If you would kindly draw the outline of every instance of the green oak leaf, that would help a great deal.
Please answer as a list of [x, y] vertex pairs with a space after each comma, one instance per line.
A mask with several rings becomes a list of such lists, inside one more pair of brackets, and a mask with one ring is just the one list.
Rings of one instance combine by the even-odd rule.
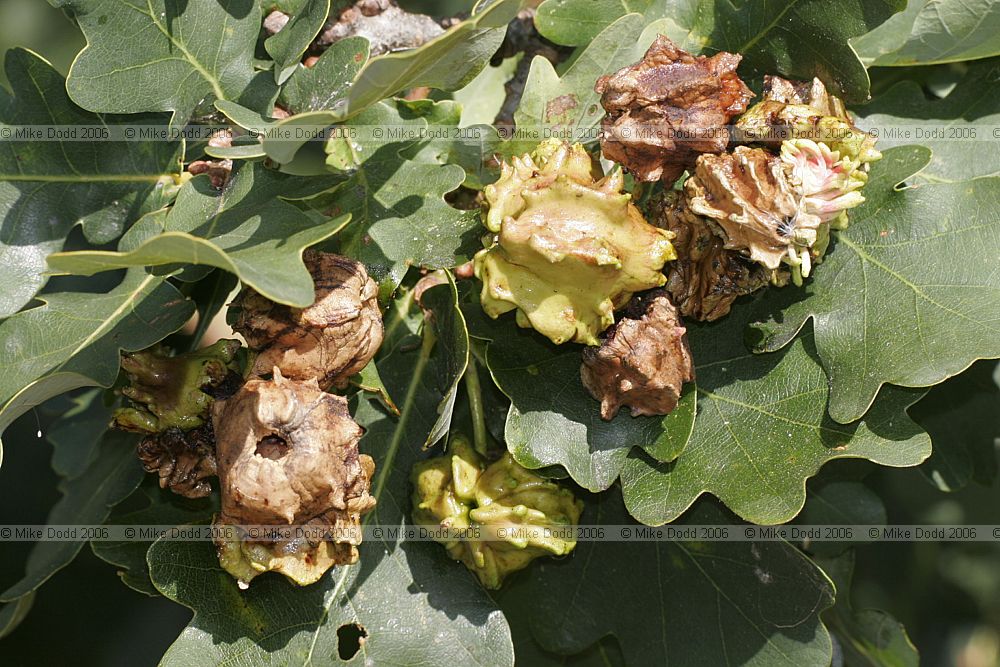
[[943, 491], [956, 491], [972, 480], [989, 487], [997, 476], [997, 449], [1000, 444], [1000, 364], [993, 360], [978, 361], [964, 372], [931, 388], [925, 397], [915, 405], [912, 411], [914, 418], [929, 434], [934, 446], [933, 456], [919, 468], [936, 487]]
[[[808, 497], [802, 511], [795, 519], [794, 523], [808, 529], [815, 526], [883, 525], [887, 522], [886, 510], [881, 498], [861, 482], [853, 481], [833, 481], [818, 485], [810, 485]], [[823, 531], [820, 531], [820, 537], [803, 540], [803, 549], [811, 554], [826, 557], [838, 556], [853, 547], [864, 544], [860, 541], [856, 542], [840, 539], [833, 541], [823, 539]]]
[[[275, 124], [263, 141], [267, 156], [282, 164], [291, 162], [306, 140], [302, 134], [315, 135], [319, 128], [344, 122], [383, 100], [405, 89], [422, 86], [451, 91], [464, 87], [485, 67], [503, 40], [507, 25], [519, 8], [519, 0], [495, 0], [489, 6], [420, 47], [367, 59], [368, 49], [360, 50], [358, 37], [329, 57], [321, 70], [310, 74], [304, 67], [288, 82], [295, 88], [288, 94], [303, 108], [298, 114]], [[323, 83], [322, 93], [318, 93], [313, 83]], [[336, 95], [324, 92], [327, 86], [337, 90]], [[303, 76], [302, 84], [295, 80]]]
[[[369, 140], [335, 139], [328, 146], [328, 162], [346, 170], [347, 180], [333, 190], [309, 201], [309, 205], [330, 217], [350, 213], [352, 221], [337, 237], [340, 252], [365, 263], [373, 277], [383, 285], [383, 295], [399, 284], [408, 267], [413, 265], [431, 268], [448, 268], [469, 260], [479, 244], [478, 213], [451, 208], [444, 199], [445, 194], [457, 188], [466, 178], [461, 166], [407, 160], [402, 153], [417, 140], [393, 138], [387, 131]], [[418, 133], [427, 127], [426, 119], [417, 117], [405, 118], [389, 103], [380, 103], [350, 121], [345, 128], [355, 124], [361, 129], [396, 127]]]
[[653, 41], [657, 33], [665, 28], [665, 22], [661, 21], [643, 28], [642, 17], [636, 14], [628, 14], [613, 23], [594, 38], [560, 77], [547, 58], [536, 56], [532, 61], [520, 103], [514, 115], [517, 133], [503, 150], [507, 155], [531, 151], [538, 142], [550, 136], [557, 136], [568, 140], [585, 142], [597, 139], [596, 129], [604, 115], [599, 96], [593, 89], [597, 78], [638, 60]]
[[18, 599], [14, 602], [0, 607], [0, 639], [4, 638], [16, 629], [27, 616], [33, 605], [35, 597], [35, 593], [33, 592]]
[[437, 409], [455, 378], [442, 382], [451, 367], [441, 347], [461, 345], [461, 329], [442, 325], [460, 319], [452, 286], [432, 287], [423, 297], [434, 302], [434, 317], [423, 323], [425, 334], [420, 336], [422, 318], [412, 292], [405, 289], [386, 315], [386, 337], [377, 360], [379, 372], [393, 396], [400, 398], [398, 418], [364, 396], [351, 401], [355, 419], [367, 429], [360, 446], [378, 462], [371, 490], [379, 504], [363, 521], [385, 531], [383, 538], [368, 538], [360, 547], [360, 563], [335, 568], [317, 583], [300, 589], [275, 573], [261, 576], [245, 591], [240, 591], [234, 579], [219, 567], [211, 543], [157, 541], [147, 555], [153, 582], [164, 595], [194, 609], [194, 618], [162, 660], [166, 666], [242, 661], [252, 663], [332, 664], [338, 662], [338, 628], [357, 623], [368, 635], [349, 664], [414, 664], [449, 667], [468, 664], [512, 665], [514, 657], [509, 630], [503, 615], [470, 572], [450, 561], [441, 546], [432, 542], [409, 542], [388, 531], [410, 523], [410, 467], [423, 455], [423, 445], [437, 418]]
[[[0, 378], [0, 434], [16, 417], [51, 397], [84, 386], [111, 386], [118, 375], [120, 351], [133, 351], [146, 348], [181, 328], [194, 311], [193, 304], [187, 300], [162, 276], [152, 275], [141, 269], [130, 269], [119, 285], [105, 293], [77, 292], [59, 292], [44, 295], [41, 305], [18, 313], [0, 324], [0, 349], [4, 349], [5, 371]], [[123, 249], [135, 247], [146, 238], [144, 229], [133, 227], [122, 239]]]
[[835, 605], [823, 613], [822, 618], [839, 644], [845, 665], [853, 667], [918, 667], [919, 655], [902, 624], [885, 611], [874, 609], [854, 610], [851, 601], [851, 588], [855, 562], [855, 554], [852, 550], [836, 558], [818, 558], [814, 561], [833, 581], [837, 592]]
[[[567, 46], [578, 46], [587, 44], [594, 40], [600, 32], [626, 14], [643, 14], [650, 9], [651, 2], [647, 0], [593, 0], [589, 2], [582, 2], [578, 0], [547, 0], [540, 4], [535, 14], [534, 23], [540, 34], [550, 41]], [[665, 4], [663, 14], [670, 12], [671, 19], [676, 23], [681, 15], [692, 8], [692, 1], [680, 2], [668, 0], [669, 8]]]
[[349, 215], [339, 215], [317, 225], [301, 209], [279, 198], [308, 197], [337, 183], [336, 178], [302, 179], [277, 173], [258, 163], [239, 163], [221, 192], [213, 188], [207, 176], [194, 177], [183, 187], [168, 214], [152, 214], [140, 223], [156, 231], [145, 242], [128, 250], [110, 251], [87, 250], [51, 254], [48, 265], [55, 271], [85, 275], [125, 267], [188, 264], [214, 266], [235, 274], [243, 282], [273, 301], [296, 307], [310, 306], [315, 299], [313, 282], [301, 259], [303, 250], [332, 236], [348, 222]]
[[48, 430], [46, 438], [53, 445], [52, 468], [62, 478], [73, 479], [89, 468], [98, 453], [103, 434], [111, 420], [112, 408], [105, 404], [105, 391], [98, 389], [83, 392], [67, 400], [70, 406]]
[[754, 311], [753, 304], [738, 305], [726, 318], [712, 324], [688, 324], [688, 333], [698, 378], [698, 417], [682, 455], [672, 463], [657, 463], [634, 451], [621, 470], [623, 494], [631, 515], [643, 523], [658, 525], [675, 520], [705, 492], [716, 497], [741, 518], [759, 524], [783, 523], [798, 515], [806, 499], [806, 480], [816, 474], [826, 462], [840, 458], [865, 458], [882, 465], [897, 467], [916, 466], [931, 454], [930, 438], [906, 415], [906, 411], [924, 392], [887, 386], [862, 420], [845, 426], [834, 421], [827, 415], [828, 381], [817, 359], [812, 334], [803, 334], [782, 354], [754, 355], [744, 346], [743, 335]]
[[369, 59], [369, 41], [362, 37], [349, 37], [334, 43], [323, 53], [311, 68], [300, 66], [282, 89], [280, 100], [288, 110], [296, 114], [306, 114], [317, 111], [335, 109], [340, 101], [344, 100], [354, 80]]
[[474, 291], [480, 285], [467, 282], [463, 286], [463, 310], [472, 336], [488, 342], [485, 360], [495, 383], [511, 401], [504, 436], [508, 448], [521, 465], [534, 469], [557, 464], [563, 466], [577, 483], [591, 491], [606, 489], [618, 477], [630, 449], [640, 447], [659, 460], [670, 461], [681, 455], [695, 423], [695, 392], [692, 385], [688, 387], [676, 409], [665, 417], [633, 417], [624, 409], [609, 423], [601, 419], [598, 402], [590, 396], [580, 380], [581, 346], [570, 344], [556, 346], [533, 330], [516, 327], [512, 314], [494, 321], [484, 314]]
[[277, 84], [283, 84], [296, 70], [304, 53], [323, 26], [330, 11], [330, 0], [300, 0], [294, 3], [286, 3], [290, 19], [280, 31], [265, 40], [264, 48], [274, 61], [274, 77]]
[[345, 113], [350, 114], [356, 113], [407, 88], [424, 86], [447, 91], [458, 90], [467, 84], [485, 67], [504, 39], [507, 24], [515, 17], [521, 4], [519, 0], [494, 0], [488, 4], [482, 2], [475, 8], [473, 14], [434, 39], [416, 48], [375, 57], [368, 62], [349, 91]]
[[[50, 511], [47, 522], [53, 525], [90, 525], [103, 523], [114, 506], [129, 496], [138, 486], [144, 474], [141, 466], [135, 455], [136, 436], [108, 430], [105, 423], [98, 426], [104, 432], [95, 458], [86, 470], [78, 471], [73, 478], [64, 478], [59, 487], [63, 496]], [[13, 602], [34, 591], [58, 571], [70, 563], [84, 546], [87, 540], [38, 541], [29, 555], [24, 578], [0, 594], [0, 602]], [[89, 438], [94, 434], [75, 425], [78, 437]], [[58, 446], [77, 446], [76, 442], [69, 440], [57, 443]]]
[[[768, 667], [830, 664], [832, 646], [819, 614], [833, 603], [833, 588], [823, 572], [792, 546], [783, 542], [709, 542], [664, 540], [605, 542], [600, 540], [579, 542], [569, 559], [540, 561], [514, 579], [500, 595], [502, 606], [511, 618], [524, 613], [536, 642], [553, 653], [575, 654], [609, 634], [618, 638], [627, 665], [667, 665], [702, 666], [735, 665]], [[606, 492], [587, 505], [580, 524], [628, 525], [630, 521], [617, 492]], [[703, 506], [692, 520], [708, 526], [728, 523], [717, 509]]]
[[[878, 132], [880, 149], [917, 142], [931, 149], [933, 155], [929, 164], [914, 176], [915, 181], [942, 182], [966, 180], [981, 176], [1000, 175], [1000, 155], [991, 128], [1000, 124], [1000, 96], [983, 92], [995, 90], [1000, 77], [1000, 58], [972, 64], [958, 83], [944, 99], [928, 99], [920, 86], [908, 80], [897, 84], [868, 104], [857, 109], [859, 126]], [[891, 130], [909, 130], [909, 136], [895, 137]]]
[[761, 350], [773, 351], [789, 343], [809, 318], [814, 321], [816, 349], [831, 382], [830, 416], [844, 424], [863, 416], [883, 383], [914, 387], [930, 386], [962, 371], [978, 358], [1000, 357], [1000, 273], [994, 270], [1000, 255], [1000, 177], [982, 178], [951, 184], [923, 184], [902, 189], [895, 187], [929, 164], [930, 150], [916, 146], [890, 149], [874, 168], [864, 192], [866, 201], [851, 212], [851, 228], [833, 233], [833, 249], [803, 288], [776, 289], [776, 299], [761, 302]]
[[425, 449], [431, 447], [447, 436], [451, 426], [459, 384], [468, 366], [470, 353], [469, 336], [465, 320], [461, 310], [456, 306], [458, 295], [451, 273], [446, 273], [448, 282], [446, 286], [435, 286], [425, 291], [421, 298], [420, 306], [434, 318], [433, 327], [425, 327], [424, 336], [442, 336], [442, 342], [438, 354], [440, 359], [433, 370], [438, 374], [436, 387], [444, 389], [444, 395], [436, 409], [437, 418], [430, 429], [423, 445]]
[[461, 105], [461, 127], [492, 124], [500, 111], [506, 98], [505, 85], [515, 73], [522, 54], [503, 59], [499, 65], [486, 67], [471, 81], [467, 85], [453, 93], [452, 98]]
[[402, 154], [408, 159], [420, 162], [443, 165], [452, 164], [461, 166], [466, 171], [465, 187], [480, 190], [485, 183], [492, 182], [498, 176], [493, 156], [502, 145], [497, 129], [489, 125], [479, 125], [472, 127], [459, 127], [463, 111], [461, 104], [451, 101], [418, 100], [414, 101], [396, 100], [397, 108], [404, 118], [422, 118], [426, 120], [430, 137], [415, 143], [403, 150]]
[[88, 42], [74, 62], [67, 81], [68, 94], [77, 104], [91, 111], [111, 113], [131, 113], [153, 111], [172, 111], [171, 126], [182, 127], [195, 114], [211, 108], [212, 100], [230, 100], [262, 113], [269, 112], [277, 91], [271, 72], [255, 72], [252, 58], [262, 19], [257, 0], [215, 0], [199, 2], [175, 0], [70, 0], [65, 5], [71, 10]]
[[905, 10], [871, 31], [852, 40], [852, 44], [866, 66], [895, 66], [926, 65], [964, 61], [1000, 55], [1000, 5], [993, 0], [910, 0]]
[[[0, 88], [0, 126], [52, 125], [78, 126], [77, 132], [94, 132], [95, 140], [49, 141], [17, 136], [14, 126], [0, 140], [0, 239], [0, 284], [5, 285], [0, 297], [0, 318], [9, 316], [27, 304], [47, 280], [45, 258], [49, 253], [60, 250], [69, 231], [79, 223], [90, 241], [103, 244], [122, 234], [128, 222], [141, 213], [179, 175], [182, 143], [155, 141], [106, 141], [100, 138], [102, 131], [118, 131], [124, 119], [99, 116], [79, 109], [67, 96], [63, 77], [46, 61], [27, 50], [15, 49], [6, 54], [5, 70], [12, 87], [12, 94]], [[158, 120], [146, 117], [131, 122], [158, 124]]]
[[[145, 499], [145, 507], [124, 513], [114, 511], [104, 525], [159, 526], [178, 526], [190, 524], [205, 518], [218, 508], [218, 498], [186, 499], [168, 490], [159, 488], [153, 476], [147, 476], [146, 480], [134, 494], [132, 498]], [[95, 555], [118, 569], [118, 574], [124, 584], [135, 591], [151, 596], [160, 595], [150, 579], [146, 555], [154, 540], [139, 540], [133, 539], [119, 542], [109, 540], [91, 541], [90, 546]]]
[[557, 43], [576, 46], [588, 43], [606, 26], [629, 12], [642, 13], [642, 25], [658, 20], [667, 21], [660, 31], [689, 51], [713, 53], [723, 50], [743, 54], [742, 71], [757, 78], [769, 73], [807, 79], [817, 75], [835, 93], [851, 101], [862, 101], [868, 98], [869, 79], [864, 66], [849, 43], [850, 39], [865, 34], [905, 7], [905, 0], [851, 0], [845, 3], [826, 0], [747, 0], [738, 2], [731, 0], [548, 0], [539, 7], [535, 22], [542, 35]]

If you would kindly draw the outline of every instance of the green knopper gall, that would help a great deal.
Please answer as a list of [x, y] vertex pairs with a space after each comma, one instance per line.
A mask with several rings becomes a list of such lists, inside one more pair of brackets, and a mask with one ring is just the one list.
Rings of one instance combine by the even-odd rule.
[[649, 225], [631, 201], [631, 195], [622, 192], [624, 178], [619, 168], [600, 180], [594, 180], [592, 160], [581, 145], [547, 139], [532, 153], [502, 164], [500, 180], [484, 189], [488, 207], [484, 221], [490, 232], [485, 248], [475, 256], [475, 273], [483, 282], [481, 300], [485, 313], [494, 318], [516, 309], [517, 325], [535, 329], [557, 344], [571, 341], [593, 345], [599, 344], [598, 334], [614, 322], [614, 310], [625, 305], [633, 293], [661, 286], [665, 280], [661, 270], [665, 262], [675, 258], [669, 232]]
[[[221, 340], [211, 346], [195, 352], [170, 357], [161, 347], [122, 355], [121, 363], [130, 383], [122, 389], [122, 394], [132, 401], [133, 407], [120, 408], [115, 412], [112, 426], [127, 431], [155, 434], [171, 429], [190, 430], [206, 424], [211, 406], [219, 392], [230, 394], [241, 381], [234, 357], [241, 346], [237, 340]], [[233, 385], [228, 391], [223, 385]]]
[[769, 75], [765, 79], [764, 100], [750, 108], [736, 123], [736, 135], [741, 141], [771, 143], [792, 139], [808, 139], [825, 144], [843, 158], [856, 161], [860, 166], [881, 159], [881, 153], [875, 149], [876, 137], [856, 127], [840, 99], [828, 93], [818, 78], [810, 82], [793, 82]]
[[439, 539], [450, 555], [475, 573], [485, 588], [498, 589], [507, 575], [528, 566], [534, 559], [545, 556], [561, 556], [570, 553], [575, 546], [575, 530], [584, 505], [571, 491], [518, 465], [507, 451], [495, 462], [487, 464], [464, 435], [453, 434], [446, 455], [416, 463], [411, 472], [413, 491], [413, 520], [417, 525], [450, 532]]

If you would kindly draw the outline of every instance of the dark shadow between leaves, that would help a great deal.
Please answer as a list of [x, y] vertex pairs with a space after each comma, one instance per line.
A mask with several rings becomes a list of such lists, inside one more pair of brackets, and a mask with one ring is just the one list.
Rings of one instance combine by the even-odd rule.
[[[569, 559], [536, 561], [528, 570], [511, 579], [498, 598], [509, 618], [527, 617], [530, 630], [543, 649], [567, 655], [579, 652], [609, 634], [617, 636], [628, 664], [666, 664], [668, 655], [672, 664], [745, 664], [782, 635], [790, 643], [813, 643], [823, 631], [817, 614], [833, 602], [832, 591], [820, 571], [790, 546], [780, 542], [746, 543], [663, 540], [613, 542], [581, 541]], [[627, 517], [617, 487], [600, 494], [597, 501], [588, 504], [580, 523], [606, 525], [631, 525], [633, 531], [644, 528]], [[685, 523], [704, 525], [731, 525], [730, 530], [740, 530], [714, 500], [706, 498], [685, 515]], [[652, 530], [684, 529], [677, 524]], [[599, 615], [587, 612], [599, 608]]]
[[[510, 398], [515, 411], [507, 421], [507, 436], [511, 437], [514, 424], [523, 424], [534, 433], [533, 442], [550, 438], [564, 438], [573, 437], [565, 429], [575, 424], [584, 429], [588, 453], [623, 451], [635, 446], [654, 446], [664, 433], [663, 417], [633, 417], [624, 409], [610, 422], [601, 419], [599, 403], [585, 389], [580, 378], [582, 345], [572, 343], [556, 346], [534, 330], [517, 327], [512, 312], [494, 320], [488, 317], [472, 294], [472, 285], [464, 288], [463, 310], [471, 335], [488, 342], [486, 356], [491, 374], [504, 393]], [[557, 432], [545, 433], [536, 430], [546, 425], [556, 429], [548, 415], [558, 415], [562, 425]]]
[[[367, 446], [382, 447], [391, 436], [398, 418], [388, 413], [376, 400], [370, 404], [382, 414], [380, 419], [368, 425], [368, 432], [362, 442], [362, 449], [375, 457], [379, 466], [389, 466], [388, 475], [381, 488], [376, 507], [365, 519], [365, 526], [382, 530], [381, 538], [370, 537], [360, 547], [360, 561], [357, 572], [346, 593], [349, 599], [356, 598], [378, 568], [380, 582], [390, 582], [396, 592], [393, 600], [394, 610], [372, 609], [368, 611], [401, 620], [409, 613], [415, 626], [427, 622], [426, 604], [444, 614], [451, 620], [463, 618], [472, 626], [483, 628], [488, 622], [492, 609], [487, 596], [473, 576], [461, 564], [451, 560], [442, 546], [433, 542], [406, 542], [398, 532], [401, 527], [410, 526], [410, 470], [416, 461], [439, 453], [423, 451], [421, 442], [399, 442], [399, 449], [388, 462], [384, 454], [366, 450]], [[357, 395], [350, 399], [352, 414], [356, 414], [356, 406], [359, 399]], [[375, 632], [372, 622], [365, 624], [369, 632]], [[373, 487], [377, 484], [380, 471], [377, 467]], [[466, 585], [461, 585], [461, 577], [468, 577]], [[334, 603], [344, 605], [345, 597]]]

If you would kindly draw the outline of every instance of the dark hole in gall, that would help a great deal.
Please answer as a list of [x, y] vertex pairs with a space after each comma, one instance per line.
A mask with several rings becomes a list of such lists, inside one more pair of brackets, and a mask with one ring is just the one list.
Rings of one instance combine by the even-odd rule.
[[255, 450], [256, 455], [273, 460], [277, 460], [285, 456], [289, 449], [288, 443], [282, 438], [276, 435], [268, 435], [259, 441]]
[[357, 623], [350, 623], [340, 626], [337, 631], [338, 643], [338, 653], [341, 660], [348, 661], [355, 657], [365, 640], [368, 634], [364, 627]]

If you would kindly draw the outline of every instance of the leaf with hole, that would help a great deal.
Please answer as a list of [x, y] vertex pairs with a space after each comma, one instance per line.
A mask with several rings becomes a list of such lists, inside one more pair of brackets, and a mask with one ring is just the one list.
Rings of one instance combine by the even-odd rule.
[[[366, 429], [360, 448], [378, 461], [372, 491], [379, 504], [363, 518], [367, 526], [381, 528], [383, 536], [365, 537], [358, 565], [336, 567], [315, 584], [300, 589], [275, 573], [256, 578], [247, 592], [239, 590], [235, 580], [218, 565], [212, 544], [200, 542], [157, 541], [147, 555], [153, 582], [164, 595], [194, 609], [195, 617], [163, 658], [166, 666], [238, 660], [253, 662], [331, 663], [341, 657], [362, 664], [403, 663], [448, 666], [464, 664], [513, 665], [513, 651], [506, 619], [474, 577], [459, 564], [450, 562], [441, 546], [429, 541], [406, 541], [398, 529], [410, 523], [410, 467], [424, 455], [423, 446], [439, 417], [438, 408], [461, 371], [450, 362], [448, 350], [462, 347], [464, 328], [447, 324], [460, 322], [453, 285], [433, 286], [423, 296], [425, 307], [432, 307], [433, 319], [424, 321], [411, 291], [406, 290], [394, 301], [386, 317], [386, 337], [377, 360], [379, 372], [391, 394], [397, 397], [401, 415], [392, 415], [371, 398], [361, 395], [352, 400], [352, 414]], [[361, 630], [366, 635], [363, 643], [357, 641]]]

